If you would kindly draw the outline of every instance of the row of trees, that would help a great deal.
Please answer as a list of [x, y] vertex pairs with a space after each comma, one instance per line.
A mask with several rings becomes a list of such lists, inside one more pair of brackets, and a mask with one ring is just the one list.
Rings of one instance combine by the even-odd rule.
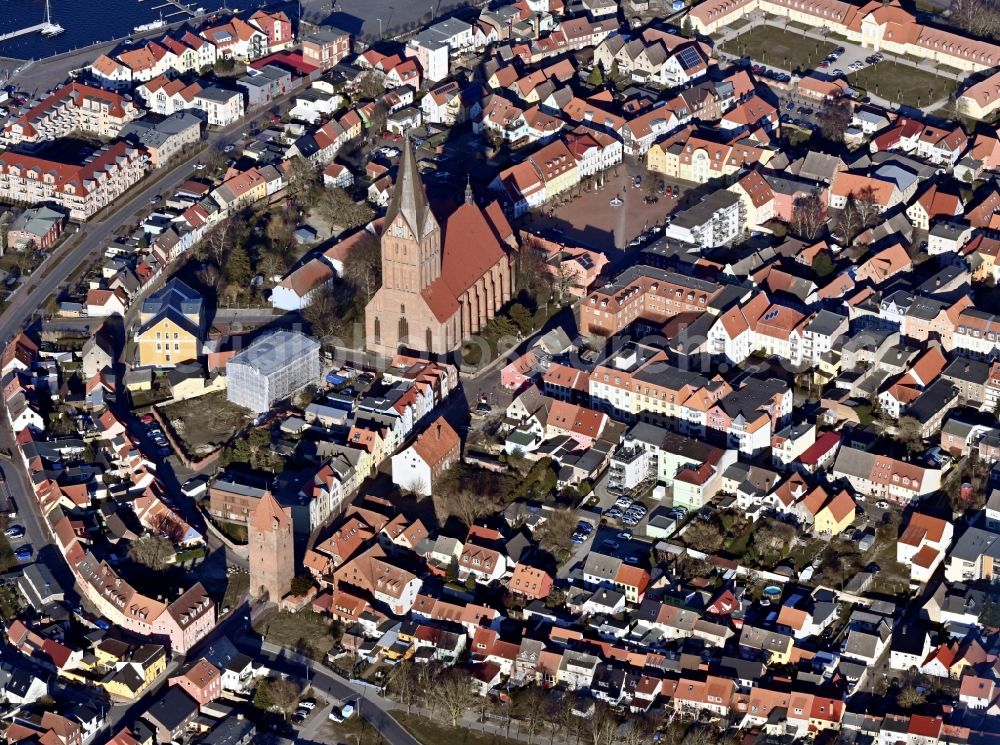
[[[549, 692], [534, 686], [513, 691], [509, 701], [481, 697], [474, 691], [468, 673], [455, 668], [444, 668], [436, 663], [420, 664], [407, 661], [394, 668], [387, 683], [387, 692], [411, 713], [417, 708], [428, 710], [432, 718], [440, 719], [454, 728], [460, 726], [470, 713], [483, 722], [487, 717], [509, 733], [514, 726], [531, 741], [554, 743], [557, 736], [564, 742], [571, 738], [594, 745], [636, 745], [649, 742], [662, 723], [657, 717], [622, 715], [603, 703], [597, 703], [591, 713], [584, 715], [575, 708], [583, 701], [569, 692]], [[680, 727], [670, 725], [667, 742], [682, 742], [686, 745], [714, 745], [722, 740], [716, 732], [699, 727], [690, 728], [684, 736]]]

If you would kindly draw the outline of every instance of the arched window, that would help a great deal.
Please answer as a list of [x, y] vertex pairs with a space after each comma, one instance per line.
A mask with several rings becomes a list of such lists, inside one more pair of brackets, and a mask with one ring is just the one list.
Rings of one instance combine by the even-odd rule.
[[425, 335], [425, 346], [427, 351], [431, 351], [433, 347], [433, 343], [432, 332], [430, 328], [427, 328]]
[[399, 343], [406, 343], [408, 339], [408, 322], [405, 316], [401, 316], [399, 320], [398, 329], [398, 339]]
[[379, 345], [381, 341], [381, 327], [380, 320], [377, 316], [374, 320], [374, 342]]

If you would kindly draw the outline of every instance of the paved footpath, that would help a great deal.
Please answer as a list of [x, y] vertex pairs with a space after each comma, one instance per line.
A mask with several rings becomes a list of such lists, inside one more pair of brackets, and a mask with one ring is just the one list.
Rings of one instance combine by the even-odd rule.
[[[406, 708], [397, 702], [381, 695], [374, 688], [346, 679], [325, 665], [301, 654], [273, 644], [245, 639], [238, 643], [242, 651], [268, 665], [271, 670], [308, 680], [310, 686], [337, 701], [355, 703], [361, 716], [373, 724], [391, 745], [421, 745], [397, 720], [392, 714], [405, 712]], [[506, 723], [486, 721], [481, 723], [479, 713], [474, 707], [461, 719], [461, 727], [527, 743], [551, 743], [555, 745], [571, 745], [576, 739], [556, 736], [553, 740], [548, 732], [538, 732], [531, 739], [515, 719], [508, 732]], [[411, 707], [409, 712], [439, 722], [445, 721], [442, 714], [422, 707]]]

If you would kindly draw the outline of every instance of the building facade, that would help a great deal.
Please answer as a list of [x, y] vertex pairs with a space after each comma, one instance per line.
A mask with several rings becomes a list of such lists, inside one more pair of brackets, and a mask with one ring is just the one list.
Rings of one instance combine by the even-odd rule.
[[9, 151], [0, 154], [0, 199], [16, 204], [34, 205], [49, 202], [67, 209], [72, 220], [86, 220], [118, 198], [141, 179], [149, 168], [150, 157], [140, 149], [125, 142], [117, 142], [101, 149], [83, 163], [69, 164], [31, 155]]
[[293, 533], [293, 524], [290, 514], [282, 508], [268, 491], [260, 500], [254, 512], [249, 526], [248, 539], [250, 586], [250, 595], [255, 598], [266, 598], [276, 603], [288, 592], [295, 573]]
[[366, 308], [366, 345], [368, 350], [391, 357], [402, 347], [437, 354], [447, 354], [464, 339], [480, 331], [511, 297], [512, 267], [508, 252], [516, 243], [513, 232], [496, 202], [482, 210], [472, 199], [471, 189], [467, 189], [465, 202], [441, 224], [431, 210], [420, 176], [412, 146], [407, 139], [399, 169], [399, 174], [385, 220], [381, 241], [383, 284]]

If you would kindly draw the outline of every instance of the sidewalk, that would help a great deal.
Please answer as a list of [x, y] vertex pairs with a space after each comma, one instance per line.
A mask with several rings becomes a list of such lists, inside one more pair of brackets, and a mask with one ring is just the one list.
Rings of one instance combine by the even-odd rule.
[[[324, 664], [291, 650], [262, 641], [261, 650], [268, 655], [282, 658], [288, 662], [302, 665], [310, 670], [314, 683], [318, 682], [317, 678], [321, 675], [352, 691], [353, 695], [367, 705], [372, 705], [394, 720], [398, 726], [405, 730], [393, 713], [407, 713], [406, 707], [395, 701], [380, 694], [374, 686], [345, 678]], [[508, 736], [506, 722], [481, 721], [481, 706], [477, 705], [461, 718], [461, 727], [527, 743], [552, 743], [556, 745], [574, 745], [578, 738], [553, 737], [542, 725], [531, 739], [524, 730], [520, 720], [512, 719]], [[412, 706], [408, 714], [419, 715], [438, 723], [446, 722], [442, 712], [419, 706]]]

